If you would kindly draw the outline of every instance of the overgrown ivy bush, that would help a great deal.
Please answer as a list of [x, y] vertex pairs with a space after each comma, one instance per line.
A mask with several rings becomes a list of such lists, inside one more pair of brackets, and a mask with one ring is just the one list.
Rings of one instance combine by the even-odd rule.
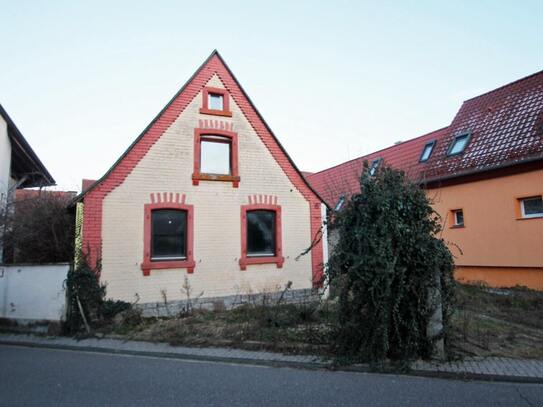
[[424, 191], [418, 186], [407, 179], [404, 173], [384, 166], [371, 175], [366, 162], [360, 178], [361, 193], [352, 196], [341, 211], [335, 215], [331, 225], [339, 231], [338, 242], [329, 261], [330, 282], [338, 296], [338, 315], [333, 337], [334, 349], [340, 358], [359, 361], [408, 360], [414, 358], [431, 356], [437, 337], [430, 338], [427, 331], [430, 320], [435, 311], [442, 307], [444, 332], [446, 334], [454, 302], [453, 258], [445, 243], [438, 235], [441, 229], [440, 218], [431, 207]]
[[123, 301], [106, 300], [106, 285], [100, 284], [98, 279], [100, 268], [99, 263], [96, 268], [90, 267], [84, 254], [79, 256], [80, 261], [76, 267], [70, 267], [66, 281], [67, 305], [67, 316], [64, 325], [64, 330], [65, 334], [76, 334], [82, 332], [86, 329], [85, 324], [85, 319], [90, 329], [99, 327], [111, 321], [115, 315], [131, 308], [131, 304]]

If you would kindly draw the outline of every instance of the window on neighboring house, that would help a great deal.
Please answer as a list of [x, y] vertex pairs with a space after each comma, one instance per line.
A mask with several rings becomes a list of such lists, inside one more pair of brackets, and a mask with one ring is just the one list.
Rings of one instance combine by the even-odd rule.
[[452, 210], [453, 222], [453, 227], [463, 227], [464, 225], [464, 216], [463, 211], [462, 209]]
[[268, 210], [253, 210], [251, 211], [247, 211], [247, 256], [276, 256], [276, 212]]
[[450, 156], [456, 155], [462, 153], [468, 145], [470, 137], [470, 133], [463, 133], [465, 134], [458, 135], [455, 137], [448, 150], [447, 155]]
[[345, 194], [341, 195], [335, 207], [334, 206], [334, 211], [340, 211], [345, 201]]
[[220, 111], [224, 110], [224, 98], [223, 94], [213, 93], [208, 93], [208, 108], [212, 110], [220, 110]]
[[232, 171], [231, 164], [232, 151], [231, 153], [232, 146], [230, 138], [210, 135], [201, 136], [200, 155], [200, 173], [205, 174], [231, 175]]
[[381, 160], [381, 158], [380, 158], [373, 160], [370, 167], [369, 172], [371, 176], [373, 176], [377, 170], [380, 164]]
[[433, 151], [436, 142], [435, 140], [426, 144], [424, 147], [419, 160], [421, 162], [426, 162], [430, 157]]
[[187, 212], [183, 210], [167, 209], [157, 209], [151, 211], [151, 260], [170, 260], [185, 259], [187, 254]]
[[520, 201], [521, 214], [523, 218], [530, 218], [543, 217], [543, 196], [533, 196], [535, 197], [522, 198]]

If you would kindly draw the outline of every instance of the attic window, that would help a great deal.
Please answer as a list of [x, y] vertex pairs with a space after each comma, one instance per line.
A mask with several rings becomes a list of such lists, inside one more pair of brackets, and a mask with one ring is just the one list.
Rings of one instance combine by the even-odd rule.
[[341, 195], [334, 209], [335, 212], [340, 211], [345, 201], [345, 194]]
[[200, 172], [204, 174], [231, 175], [231, 149], [232, 151], [231, 139], [225, 137], [210, 135], [201, 136], [201, 143], [200, 150], [201, 154], [200, 161]]
[[373, 160], [369, 169], [369, 173], [372, 177], [374, 175], [380, 164], [381, 160], [381, 158], [379, 158], [374, 160]]
[[212, 93], [208, 93], [208, 105], [209, 109], [214, 110], [218, 110], [222, 111], [224, 110], [223, 105], [224, 107], [224, 97], [222, 94]]
[[229, 109], [229, 95], [226, 89], [207, 87], [203, 89], [202, 96], [203, 94], [202, 106], [199, 111], [202, 114], [223, 116], [230, 117], [233, 115]]
[[434, 140], [425, 145], [422, 152], [420, 157], [419, 162], [426, 162], [430, 157], [433, 151], [436, 141]]
[[463, 152], [467, 146], [469, 142], [471, 134], [469, 133], [465, 133], [460, 135], [455, 136], [454, 140], [453, 141], [449, 147], [447, 154], [449, 156], [457, 155]]
[[193, 185], [199, 185], [200, 181], [221, 181], [232, 182], [233, 187], [238, 187], [240, 179], [238, 168], [238, 149], [237, 134], [233, 132], [219, 129], [204, 129], [196, 128], [194, 138], [194, 170], [192, 175]]

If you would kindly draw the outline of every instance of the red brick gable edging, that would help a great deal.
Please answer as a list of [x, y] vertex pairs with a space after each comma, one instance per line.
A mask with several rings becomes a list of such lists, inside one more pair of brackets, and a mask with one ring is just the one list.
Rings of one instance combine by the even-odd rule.
[[[96, 266], [101, 258], [102, 246], [102, 218], [103, 200], [112, 191], [121, 184], [150, 149], [182, 113], [189, 104], [205, 86], [214, 74], [217, 75], [250, 124], [289, 179], [308, 202], [310, 209], [310, 225], [311, 235], [309, 241], [313, 242], [321, 231], [322, 222], [321, 213], [321, 199], [305, 180], [284, 149], [269, 128], [217, 51], [214, 51], [190, 79], [103, 177], [78, 198], [84, 200], [83, 249], [91, 266]], [[316, 287], [321, 285], [323, 277], [323, 241], [318, 241], [311, 250], [312, 272], [313, 285]]]

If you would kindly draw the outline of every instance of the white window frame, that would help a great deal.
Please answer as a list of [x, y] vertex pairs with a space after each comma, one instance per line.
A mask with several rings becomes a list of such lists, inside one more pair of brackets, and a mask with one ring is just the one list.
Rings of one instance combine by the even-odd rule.
[[[453, 213], [453, 226], [458, 227], [463, 227], [464, 225], [464, 216], [463, 209], [457, 209], [452, 211]], [[458, 213], [462, 213], [462, 221], [460, 224], [458, 221]]]
[[522, 218], [527, 218], [525, 219], [532, 218], [536, 218], [543, 217], [543, 212], [536, 213], [532, 214], [526, 214], [524, 205], [526, 200], [539, 199], [543, 199], [543, 196], [530, 196], [532, 197], [521, 198], [520, 200], [520, 204], [521, 214]]

